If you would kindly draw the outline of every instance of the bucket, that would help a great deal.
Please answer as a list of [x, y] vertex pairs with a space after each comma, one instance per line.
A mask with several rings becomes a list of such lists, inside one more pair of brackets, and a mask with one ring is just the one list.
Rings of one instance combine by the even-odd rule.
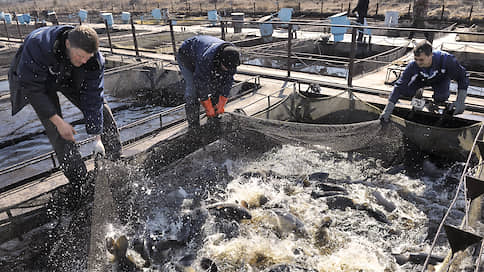
[[281, 8], [279, 12], [278, 11], [278, 16], [281, 22], [288, 22], [290, 21], [292, 16], [293, 8]]
[[233, 22], [234, 33], [240, 33], [242, 32], [242, 28], [244, 23], [243, 24], [244, 18], [245, 13], [231, 13], [231, 16], [232, 20], [243, 21], [241, 22]]
[[209, 10], [208, 13], [208, 20], [212, 23], [210, 24], [215, 25], [217, 23], [218, 19], [218, 17], [217, 10]]
[[107, 23], [108, 27], [112, 27], [113, 23], [113, 18], [112, 13], [101, 13], [101, 17], [105, 20], [107, 21]]
[[[350, 23], [345, 13], [341, 14], [337, 14], [330, 17], [330, 23], [333, 25], [349, 25]], [[346, 33], [347, 29], [346, 27], [335, 27], [331, 26], [331, 34], [332, 32], [334, 38], [334, 42], [338, 42], [343, 40], [344, 38], [344, 34]]]
[[11, 14], [7, 13], [6, 14], [5, 12], [4, 17], [6, 24], [11, 24], [12, 19]]
[[153, 9], [151, 13], [153, 18], [156, 20], [161, 20], [162, 17], [161, 12], [159, 8], [155, 8], [157, 9]]
[[81, 21], [82, 22], [86, 21], [88, 13], [86, 10], [80, 9], [78, 13], [78, 15]]
[[121, 14], [121, 18], [122, 22], [126, 24], [127, 23], [129, 23], [130, 19], [130, 12], [122, 12]]

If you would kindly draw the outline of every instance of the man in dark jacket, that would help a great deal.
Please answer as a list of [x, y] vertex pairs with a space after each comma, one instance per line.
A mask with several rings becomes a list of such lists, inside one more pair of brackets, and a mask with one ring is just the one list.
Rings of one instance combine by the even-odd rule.
[[[358, 16], [357, 18], [357, 22], [361, 25], [364, 25], [364, 20], [367, 15], [368, 10], [369, 0], [358, 0], [357, 6], [352, 10], [352, 13], [355, 13], [356, 10]], [[358, 36], [357, 40], [361, 42], [363, 39], [364, 32], [363, 29], [358, 29]]]
[[110, 109], [104, 99], [104, 59], [98, 50], [99, 42], [96, 32], [91, 28], [84, 26], [73, 27], [64, 25], [64, 26], [43, 27], [35, 30], [28, 35], [13, 60], [9, 72], [9, 80], [13, 116], [29, 102], [37, 114], [55, 151], [58, 160], [65, 175], [69, 180], [74, 193], [81, 193], [80, 189], [86, 181], [87, 171], [74, 137], [76, 130], [67, 122], [63, 118], [57, 93], [59, 91], [83, 113], [86, 125], [86, 132], [91, 135], [95, 135], [94, 152], [102, 154], [107, 153], [107, 157], [111, 159], [119, 158], [122, 150], [117, 127]]
[[211, 36], [206, 36], [200, 35], [185, 40], [179, 49], [177, 59], [182, 75], [185, 81], [185, 91], [184, 96], [186, 104], [185, 107], [188, 124], [190, 130], [196, 129], [200, 126], [199, 119], [200, 102], [205, 109], [207, 117], [211, 118], [223, 113], [233, 82], [233, 77], [240, 62], [239, 52], [232, 44]]
[[438, 104], [448, 100], [450, 93], [449, 88], [450, 84], [450, 80], [455, 80], [458, 85], [457, 97], [456, 101], [452, 103], [453, 114], [459, 114], [463, 112], [465, 108], [465, 100], [469, 83], [469, 79], [464, 67], [460, 65], [453, 55], [443, 51], [433, 51], [432, 46], [428, 41], [424, 40], [416, 45], [414, 49], [414, 60], [407, 65], [402, 75], [396, 82], [393, 90], [390, 96], [389, 101], [380, 117], [382, 121], [387, 122], [400, 96], [413, 97], [419, 89], [427, 86], [431, 86], [434, 92], [433, 97], [435, 103]]

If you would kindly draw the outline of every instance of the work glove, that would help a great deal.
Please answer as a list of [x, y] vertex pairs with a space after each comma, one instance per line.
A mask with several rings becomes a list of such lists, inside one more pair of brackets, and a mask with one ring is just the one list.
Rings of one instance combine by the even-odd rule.
[[205, 112], [207, 117], [215, 117], [215, 111], [214, 109], [210, 98], [209, 98], [206, 100], [201, 101], [202, 106], [205, 108]]
[[105, 149], [103, 144], [101, 140], [101, 136], [99, 135], [97, 135], [95, 140], [93, 152], [94, 153], [94, 157], [97, 157], [99, 155], [102, 157], [106, 156], [105, 155]]
[[390, 116], [394, 109], [395, 105], [395, 103], [389, 101], [388, 103], [381, 114], [379, 119], [381, 119], [379, 120], [385, 123], [388, 123], [389, 121]]
[[467, 90], [465, 89], [460, 89], [462, 90], [458, 90], [457, 98], [455, 102], [452, 103], [452, 107], [450, 108], [454, 108], [454, 112], [453, 113], [454, 115], [463, 113], [465, 109], [465, 99], [467, 94]]
[[216, 112], [217, 114], [221, 114], [224, 113], [224, 107], [228, 100], [228, 98], [224, 96], [219, 96], [219, 98], [218, 102], [216, 106]]

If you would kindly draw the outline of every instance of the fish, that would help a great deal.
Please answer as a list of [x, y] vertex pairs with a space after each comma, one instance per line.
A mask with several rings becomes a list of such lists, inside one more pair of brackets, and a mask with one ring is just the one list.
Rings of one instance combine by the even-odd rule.
[[245, 208], [238, 204], [232, 203], [215, 203], [205, 207], [209, 212], [211, 214], [220, 219], [224, 219], [239, 222], [244, 219], [250, 220], [252, 217], [251, 213]]
[[378, 221], [384, 223], [388, 224], [390, 223], [387, 218], [385, 214], [379, 210], [373, 209], [366, 204], [357, 204], [351, 199], [347, 197], [339, 196], [333, 196], [327, 198], [327, 204], [329, 208], [334, 209], [344, 210], [347, 208], [352, 208], [358, 210], [364, 211], [370, 216], [374, 218]]
[[144, 267], [148, 267], [150, 265], [141, 256], [139, 253], [133, 250], [129, 249], [129, 243], [127, 237], [124, 235], [122, 235], [116, 239], [112, 237], [106, 237], [106, 245], [107, 251], [111, 254], [110, 258], [113, 265], [113, 271], [120, 271], [124, 272], [139, 271]]
[[[395, 254], [391, 253], [395, 258], [396, 262], [400, 265], [402, 265], [406, 263], [420, 264], [424, 264], [425, 261], [428, 255], [429, 254], [423, 253], [411, 253]], [[436, 255], [431, 255], [429, 259], [429, 263], [427, 264], [435, 265], [444, 261], [445, 257]]]
[[389, 212], [391, 212], [396, 209], [396, 205], [387, 199], [378, 191], [373, 191], [372, 194], [375, 198], [377, 201], [377, 203], [384, 207], [385, 210]]
[[203, 271], [212, 272], [218, 272], [218, 268], [214, 261], [211, 260], [211, 259], [204, 257], [203, 257], [200, 262], [200, 267], [205, 270]]
[[311, 180], [318, 181], [326, 181], [328, 179], [329, 175], [329, 173], [323, 172], [316, 172], [309, 175], [308, 174], [308, 178], [311, 182]]
[[279, 209], [275, 209], [270, 211], [272, 214], [275, 220], [274, 224], [279, 234], [293, 232], [297, 234], [305, 236], [307, 233], [304, 223], [298, 218], [294, 215], [286, 211]]

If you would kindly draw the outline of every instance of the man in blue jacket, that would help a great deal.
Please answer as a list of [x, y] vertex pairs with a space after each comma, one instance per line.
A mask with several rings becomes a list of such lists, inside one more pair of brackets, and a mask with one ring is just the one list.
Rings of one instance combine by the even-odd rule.
[[465, 68], [461, 66], [454, 56], [444, 51], [433, 51], [432, 46], [428, 41], [424, 40], [416, 45], [414, 49], [414, 60], [407, 65], [402, 75], [396, 82], [387, 104], [380, 117], [381, 121], [388, 122], [391, 114], [400, 96], [413, 97], [419, 89], [427, 86], [431, 86], [434, 92], [433, 97], [435, 103], [438, 104], [448, 100], [450, 93], [449, 88], [450, 84], [450, 80], [455, 80], [458, 85], [457, 97], [456, 101], [452, 103], [453, 114], [462, 114], [465, 108], [465, 100], [469, 83], [469, 79]]
[[200, 35], [185, 40], [179, 49], [177, 59], [182, 75], [185, 81], [185, 90], [184, 97], [186, 102], [185, 107], [187, 119], [190, 131], [196, 130], [200, 126], [199, 117], [200, 103], [205, 109], [207, 117], [211, 118], [223, 113], [233, 82], [233, 77], [240, 62], [239, 51], [232, 44], [211, 36], [206, 36]]
[[61, 92], [64, 96], [80, 109], [84, 116], [87, 133], [96, 137], [94, 151], [103, 155], [107, 152], [107, 157], [111, 159], [119, 158], [122, 150], [117, 127], [110, 109], [104, 99], [104, 59], [98, 50], [99, 42], [97, 34], [92, 28], [85, 26], [71, 27], [73, 26], [63, 26], [43, 27], [35, 30], [29, 34], [15, 56], [8, 74], [10, 87], [12, 110], [12, 116], [20, 111], [26, 104], [30, 103], [45, 128], [48, 137], [54, 149], [62, 169], [72, 186], [72, 193], [79, 194], [86, 181], [87, 171], [74, 137], [76, 132], [72, 126], [63, 119], [57, 92]]

